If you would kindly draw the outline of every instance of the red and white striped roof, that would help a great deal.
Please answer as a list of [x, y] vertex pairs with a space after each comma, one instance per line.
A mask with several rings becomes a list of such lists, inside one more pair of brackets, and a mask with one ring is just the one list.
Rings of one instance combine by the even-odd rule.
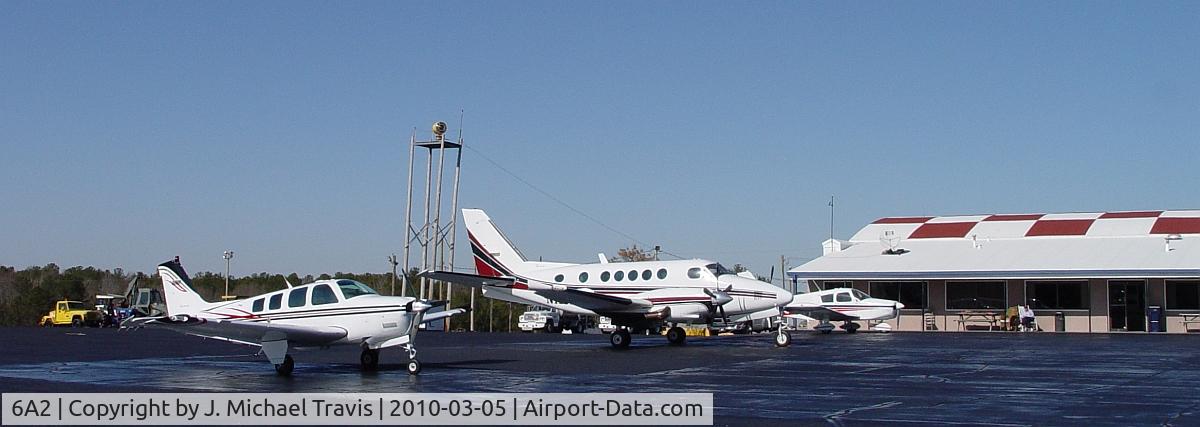
[[[1137, 278], [1200, 278], [1200, 210], [1089, 213], [897, 217], [883, 218], [865, 226], [847, 242], [827, 242], [826, 254], [788, 272], [792, 277], [814, 280], [919, 280]], [[888, 248], [904, 249], [900, 255]]]
[[851, 238], [850, 242], [877, 241], [885, 231], [891, 231], [899, 239], [975, 238], [979, 239], [1014, 238], [1057, 236], [1141, 236], [1179, 234], [1200, 234], [1200, 210], [1180, 210], [1176, 211], [1146, 211], [1046, 214], [999, 214], [931, 217], [888, 217], [877, 220], [863, 228]]

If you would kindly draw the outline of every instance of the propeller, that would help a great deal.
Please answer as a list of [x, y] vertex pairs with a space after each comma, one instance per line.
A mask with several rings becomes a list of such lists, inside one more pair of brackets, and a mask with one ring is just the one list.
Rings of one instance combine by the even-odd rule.
[[729, 296], [727, 292], [733, 289], [731, 284], [725, 290], [721, 290], [718, 286], [714, 291], [707, 288], [703, 289], [704, 293], [711, 297], [710, 310], [710, 317], [713, 317], [716, 311], [719, 311], [722, 319], [726, 323], [728, 323], [728, 318], [723, 307], [726, 304], [732, 301], [732, 297]]

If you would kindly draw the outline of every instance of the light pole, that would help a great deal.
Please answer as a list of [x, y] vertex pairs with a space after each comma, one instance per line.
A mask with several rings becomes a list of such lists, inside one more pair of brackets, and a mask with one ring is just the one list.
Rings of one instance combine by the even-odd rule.
[[394, 253], [387, 258], [389, 262], [392, 266], [391, 291], [391, 295], [395, 296], [396, 268], [397, 270], [398, 260], [396, 255]]
[[234, 253], [231, 249], [223, 252], [223, 257], [225, 260], [227, 265], [225, 279], [225, 293], [223, 299], [230, 299], [229, 290], [230, 262], [234, 255]]

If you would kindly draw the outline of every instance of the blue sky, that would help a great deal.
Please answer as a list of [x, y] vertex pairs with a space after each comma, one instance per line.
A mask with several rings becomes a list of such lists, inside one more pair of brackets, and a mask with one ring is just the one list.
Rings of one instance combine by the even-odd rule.
[[22, 266], [50, 263], [145, 271], [176, 254], [190, 270], [223, 271], [222, 250], [236, 250], [232, 273], [386, 271], [386, 256], [402, 248], [408, 136], [441, 118], [456, 128], [460, 109], [466, 113], [461, 205], [484, 208], [529, 257], [586, 262], [634, 242], [559, 205], [484, 161], [485, 155], [557, 198], [627, 234], [676, 254], [746, 264], [763, 275], [785, 254], [793, 266], [817, 255], [828, 230], [828, 197], [838, 196], [837, 235], [843, 239], [867, 222], [882, 216], [1199, 208], [1200, 167], [1200, 3], [1192, 2], [441, 2], [3, 2], [0, 10], [0, 264]]

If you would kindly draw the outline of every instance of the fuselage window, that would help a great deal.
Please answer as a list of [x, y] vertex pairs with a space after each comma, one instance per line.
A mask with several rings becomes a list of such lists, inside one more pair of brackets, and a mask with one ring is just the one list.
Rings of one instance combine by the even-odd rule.
[[696, 279], [700, 278], [701, 274], [701, 269], [697, 267], [688, 270], [687, 274], [690, 279]]
[[282, 302], [282, 294], [277, 294], [270, 297], [269, 304], [269, 309], [272, 310], [280, 309]]
[[560, 274], [554, 277], [554, 281], [557, 282], [561, 283], [564, 279], [564, 275]]
[[336, 282], [341, 290], [343, 297], [349, 299], [359, 296], [366, 295], [378, 295], [377, 292], [368, 286], [360, 282], [346, 279], [343, 279]]
[[630, 281], [633, 281], [637, 279], [638, 274], [636, 270], [630, 270], [628, 273], [628, 277]]
[[665, 269], [660, 269], [657, 271], [657, 275], [658, 279], [666, 279], [667, 275], [667, 270]]
[[579, 276], [579, 279], [580, 283], [584, 283], [587, 281], [588, 277], [588, 273], [586, 272], [581, 272]]
[[602, 271], [600, 278], [602, 282], [608, 282], [611, 276], [609, 272], [608, 271], [604, 271], [603, 273]]
[[642, 272], [642, 279], [645, 280], [650, 280], [652, 276], [652, 271], [647, 269]]
[[298, 289], [295, 289], [290, 292], [288, 296], [288, 307], [291, 308], [297, 307], [301, 307], [305, 305], [308, 288], [302, 288]]
[[617, 281], [622, 281], [624, 278], [624, 272], [622, 271], [616, 271], [614, 274], [614, 280]]
[[256, 313], [259, 312], [263, 311], [264, 307], [264, 299], [260, 298], [261, 299], [258, 299], [253, 302], [252, 311]]
[[337, 296], [328, 285], [321, 284], [313, 288], [311, 299], [311, 304], [314, 305], [330, 304], [338, 302]]
[[841, 292], [837, 294], [837, 301], [840, 302], [850, 302], [853, 300], [852, 299], [849, 293], [845, 292]]
[[831, 294], [824, 294], [826, 295], [821, 295], [821, 300], [826, 303], [833, 302], [835, 297]]
[[857, 289], [853, 289], [852, 292], [856, 299], [860, 300], [864, 300], [869, 298], [871, 297], [862, 291]]

